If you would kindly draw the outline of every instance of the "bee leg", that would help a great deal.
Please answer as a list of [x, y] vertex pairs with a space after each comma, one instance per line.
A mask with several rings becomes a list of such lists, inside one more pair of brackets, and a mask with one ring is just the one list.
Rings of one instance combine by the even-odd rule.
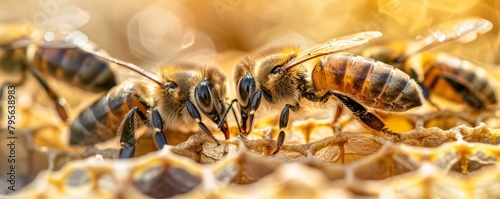
[[[319, 96], [314, 93], [307, 93], [303, 94], [303, 97], [305, 97], [309, 100], [315, 102], [321, 102], [326, 103], [333, 94], [334, 96], [335, 91], [331, 90], [330, 90], [322, 96]], [[342, 104], [338, 104], [337, 109], [335, 112], [335, 113], [332, 124], [332, 125], [337, 133], [338, 132], [340, 131], [340, 123], [338, 126], [337, 124], [343, 110], [343, 106]]]
[[162, 149], [164, 146], [168, 144], [168, 142], [164, 133], [162, 130], [163, 128], [163, 122], [157, 109], [153, 109], [152, 114], [152, 120], [154, 128], [155, 134], [154, 138], [156, 145], [159, 148], [157, 149]]
[[[307, 93], [303, 96], [305, 97], [311, 101], [317, 102], [321, 102], [326, 103], [333, 94], [334, 96], [334, 91], [332, 90], [330, 90], [322, 96], [319, 96], [313, 93]], [[340, 131], [340, 127], [337, 127], [336, 123], [337, 124], [339, 119], [341, 115], [343, 110], [343, 106], [342, 104], [338, 104], [335, 113], [334, 118], [332, 124], [337, 132]]]
[[480, 98], [471, 90], [465, 86], [461, 83], [457, 81], [453, 78], [446, 75], [440, 75], [440, 77], [444, 78], [453, 88], [464, 100], [465, 102], [477, 110], [478, 110], [484, 107], [484, 104]]
[[202, 131], [212, 138], [219, 147], [220, 145], [219, 141], [215, 138], [208, 128], [204, 123], [202, 123], [201, 117], [197, 109], [192, 102], [188, 100], [187, 102], [186, 100], [186, 106], [190, 115], [198, 124]]
[[135, 131], [136, 127], [135, 118], [138, 108], [134, 107], [127, 113], [121, 125], [121, 129], [122, 129], [120, 140], [120, 144], [122, 148], [120, 149], [119, 158], [121, 159], [130, 158], [134, 157], [135, 151]]
[[[342, 104], [338, 104], [336, 109], [332, 124], [333, 125], [336, 132], [339, 132], [341, 128], [341, 125], [338, 123], [343, 110], [343, 106]], [[333, 94], [334, 96], [335, 91], [331, 90], [327, 92], [327, 93], [320, 97], [317, 97], [319, 101], [326, 103]]]
[[259, 107], [261, 102], [263, 89], [259, 89], [254, 95], [250, 104], [250, 108], [248, 120], [248, 130], [245, 132], [244, 133], [245, 136], [249, 134], [252, 131], [254, 119], [254, 115], [256, 111]]
[[319, 96], [314, 93], [305, 93], [301, 95], [310, 101], [315, 102], [321, 102], [326, 103], [329, 99], [332, 94], [333, 96], [333, 91], [330, 91], [328, 92], [322, 96]]
[[341, 93], [333, 91], [331, 91], [353, 114], [354, 116], [358, 117], [359, 120], [372, 129], [377, 130], [375, 131], [383, 132], [387, 134], [397, 136], [399, 137], [400, 135], [391, 131], [386, 128], [384, 123], [383, 122], [379, 117], [372, 113], [367, 111], [365, 107], [349, 97]]
[[340, 103], [338, 104], [337, 105], [333, 121], [332, 120], [332, 125], [334, 128], [335, 132], [340, 132], [341, 128], [341, 124], [339, 122], [340, 117], [343, 111], [343, 104]]
[[[278, 153], [281, 148], [282, 144], [283, 145], [285, 134], [284, 135], [284, 130], [286, 129], [289, 119], [289, 111], [291, 107], [290, 103], [289, 105], [288, 103], [283, 109], [280, 115], [280, 119], [279, 124], [280, 132], [278, 138], [277, 146], [275, 151], [274, 151], [272, 155], [274, 155]], [[296, 108], [292, 107], [292, 110]]]
[[63, 104], [61, 104], [62, 101], [56, 93], [50, 88], [48, 84], [37, 70], [33, 69], [31, 69], [31, 72], [32, 74], [42, 86], [44, 90], [45, 90], [49, 97], [53, 102], [56, 108], [56, 110], [62, 121], [65, 122], [68, 120], [68, 116], [67, 112], [64, 107]]

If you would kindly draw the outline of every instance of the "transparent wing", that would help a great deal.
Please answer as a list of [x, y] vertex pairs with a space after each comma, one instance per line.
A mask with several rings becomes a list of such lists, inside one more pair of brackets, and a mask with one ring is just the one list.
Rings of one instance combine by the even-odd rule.
[[59, 47], [66, 45], [71, 45], [79, 48], [85, 51], [94, 55], [102, 60], [114, 63], [122, 67], [126, 68], [135, 72], [153, 81], [163, 87], [167, 83], [162, 82], [158, 77], [146, 71], [142, 68], [134, 64], [121, 60], [112, 57], [104, 53], [97, 51], [88, 41], [88, 37], [83, 33], [79, 31], [72, 31], [63, 38], [65, 39], [60, 39], [53, 41], [45, 43], [45, 45], [50, 44]]
[[58, 8], [57, 12], [53, 15], [51, 15], [48, 19], [38, 23], [34, 22], [32, 23], [39, 29], [44, 30], [51, 30], [68, 31], [72, 31], [77, 29], [88, 23], [91, 17], [88, 11], [85, 10], [73, 5], [63, 6]]
[[78, 31], [74, 31], [66, 37], [66, 43], [74, 44], [83, 50], [89, 53], [93, 54], [102, 60], [114, 63], [120, 66], [131, 70], [153, 81], [161, 86], [165, 86], [166, 84], [161, 81], [158, 77], [148, 72], [147, 72], [142, 68], [134, 64], [114, 58], [103, 53], [97, 51], [93, 46], [89, 44], [86, 36], [82, 33]]
[[411, 49], [407, 53], [407, 55], [413, 54], [433, 47], [447, 42], [454, 41], [458, 41], [464, 43], [472, 41], [476, 39], [479, 34], [484, 34], [492, 29], [492, 24], [489, 20], [476, 18], [474, 19], [467, 19], [445, 23], [431, 28], [431, 33], [425, 36], [418, 36], [416, 41], [415, 41], [410, 45]]
[[[73, 48], [77, 47], [82, 44], [88, 42], [88, 37], [80, 31], [75, 30], [71, 31], [49, 30], [33, 29], [33, 31], [22, 31], [22, 33], [9, 35], [5, 33], [4, 37], [5, 39], [1, 40], [0, 45], [10, 48], [18, 48], [25, 47], [32, 44], [40, 46], [46, 48]], [[26, 25], [21, 27], [31, 27], [29, 23], [26, 23]], [[14, 28], [9, 29], [14, 31]], [[74, 43], [78, 41], [78, 44]]]
[[40, 37], [32, 39], [32, 43], [41, 46], [45, 48], [73, 48], [78, 47], [82, 45], [84, 45], [84, 43], [88, 43], [88, 37], [83, 33], [79, 31], [66, 32], [50, 31], [46, 31], [42, 33], [41, 33]]
[[345, 50], [361, 45], [368, 42], [370, 40], [382, 36], [382, 33], [377, 31], [369, 31], [365, 32], [362, 32], [340, 37], [334, 39], [328, 42], [314, 47], [304, 51], [300, 53], [297, 57], [293, 59], [284, 66], [284, 69], [287, 70], [299, 64], [314, 58], [321, 56], [326, 55]]
[[90, 14], [86, 11], [77, 7], [72, 5], [68, 5], [60, 8], [56, 15], [52, 16], [47, 20], [42, 23], [35, 23], [36, 29], [30, 37], [32, 43], [45, 47], [56, 48], [64, 48], [77, 47], [74, 43], [68, 42], [67, 37], [73, 34], [78, 34], [86, 40], [88, 40], [86, 36], [82, 33], [76, 30], [88, 22], [90, 18]]

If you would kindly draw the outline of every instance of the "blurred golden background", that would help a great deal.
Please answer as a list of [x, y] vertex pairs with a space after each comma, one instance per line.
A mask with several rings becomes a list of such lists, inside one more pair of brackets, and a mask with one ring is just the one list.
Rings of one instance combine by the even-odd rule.
[[[393, 39], [409, 39], [421, 34], [428, 34], [432, 26], [465, 17], [480, 17], [493, 22], [493, 29], [475, 40], [465, 44], [451, 42], [436, 48], [479, 63], [481, 65], [500, 74], [496, 66], [500, 66], [500, 0], [456, 0], [431, 1], [431, 0], [322, 0], [322, 1], [293, 0], [293, 1], [280, 0], [281, 1], [249, 0], [177, 0], [177, 1], [142, 0], [108, 0], [108, 1], [87, 0], [0, 0], [0, 24], [19, 21], [34, 24], [38, 29], [51, 28], [67, 23], [76, 27], [90, 38], [91, 40], [114, 57], [145, 67], [154, 66], [164, 62], [187, 60], [204, 64], [216, 65], [223, 68], [228, 78], [231, 77], [232, 69], [243, 56], [251, 55], [260, 49], [275, 44], [298, 43], [305, 47], [324, 42], [336, 37], [362, 31], [377, 30], [385, 33], [381, 39], [371, 41], [370, 45]], [[44, 124], [50, 119], [58, 123], [59, 118], [56, 117], [49, 118], [47, 113], [55, 111], [51, 107], [35, 107], [28, 102], [32, 98], [24, 97], [23, 88], [35, 92], [42, 92], [38, 87], [24, 86], [19, 91], [20, 94], [18, 113], [24, 114], [23, 111], [30, 113], [40, 109], [41, 117], [28, 120], [23, 118], [18, 127], [35, 126], [35, 124]], [[43, 143], [66, 143], [67, 138], [55, 135], [60, 132], [52, 129], [41, 132], [37, 142], [41, 140], [42, 144], [34, 142], [41, 147]], [[92, 100], [86, 95], [75, 94], [74, 88], [68, 92], [55, 89], [70, 101], [70, 98], [76, 98], [75, 101], [84, 99], [92, 103]], [[448, 135], [456, 132], [448, 131], [438, 134], [435, 128], [432, 131], [414, 131], [418, 133], [434, 133], [448, 139], [431, 137], [431, 140], [452, 142]], [[366, 155], [366, 148], [359, 147], [359, 151], [349, 153], [347, 149], [346, 154], [354, 154], [350, 160], [348, 155], [348, 162], [370, 155], [373, 151]], [[20, 169], [22, 174], [28, 173], [31, 180], [38, 170], [46, 169], [42, 163], [33, 164], [37, 168], [25, 171]], [[441, 125], [432, 119], [437, 115], [425, 115], [426, 127]], [[337, 134], [344, 145], [344, 136], [358, 140], [366, 135], [352, 134]], [[498, 132], [495, 130], [484, 133], [484, 137], [491, 137], [492, 142], [498, 142]], [[20, 157], [42, 156], [20, 148]], [[467, 139], [468, 131], [482, 135], [484, 126], [477, 127], [478, 130], [464, 130], [464, 136]], [[342, 158], [330, 158], [322, 152], [317, 153], [327, 159], [344, 163]], [[445, 124], [452, 127], [458, 126], [459, 119], [450, 119], [453, 123]], [[372, 165], [378, 165], [373, 161], [365, 164], [370, 166], [367, 173], [373, 174]], [[321, 135], [323, 137], [310, 139], [314, 142], [327, 135], [333, 134], [332, 131]], [[396, 116], [398, 120], [387, 122], [400, 125], [401, 118]], [[491, 116], [497, 125], [498, 112]], [[358, 150], [354, 145], [345, 147], [352, 150]], [[10, 30], [0, 26], [0, 33]], [[419, 140], [419, 142], [411, 140], [408, 143], [427, 143]], [[117, 148], [118, 140], [111, 141]], [[452, 118], [444, 113], [442, 118]], [[66, 146], [52, 146], [53, 148], [62, 148]], [[374, 139], [367, 137], [365, 139], [372, 142]], [[377, 150], [382, 145], [375, 143]], [[498, 128], [488, 123], [488, 127]], [[327, 139], [325, 142], [337, 144]], [[437, 119], [437, 121], [447, 121], [446, 119]], [[479, 118], [488, 118], [488, 114]], [[487, 140], [481, 136], [478, 140]], [[20, 142], [20, 146], [29, 146]], [[229, 94], [234, 96], [234, 90]], [[442, 152], [436, 154], [449, 154]], [[206, 148], [214, 147], [205, 145]], [[45, 94], [40, 96], [47, 98]], [[85, 108], [85, 104], [79, 106]], [[75, 109], [72, 113], [78, 113]], [[193, 146], [199, 146], [196, 142]]]
[[[21, 20], [30, 22], [39, 27], [46, 26], [54, 17], [67, 15], [68, 7], [76, 6], [89, 13], [90, 18], [86, 24], [76, 24], [92, 40], [115, 57], [143, 66], [152, 65], [171, 60], [188, 60], [210, 64], [216, 64], [229, 70], [241, 56], [267, 45], [278, 43], [297, 43], [309, 45], [326, 41], [335, 37], [360, 31], [377, 30], [384, 33], [383, 39], [406, 38], [424, 32], [434, 25], [459, 18], [468, 17], [480, 17], [490, 20], [494, 25], [492, 31], [479, 37], [473, 43], [462, 45], [445, 45], [441, 47], [466, 58], [488, 64], [500, 64], [500, 43], [499, 38], [500, 0], [466, 0], [462, 1], [446, 0], [437, 1], [425, 0], [328, 0], [318, 1], [296, 0], [292, 1], [238, 0], [185, 0], [169, 1], [147, 0], [142, 1], [122, 0], [98, 1], [94, 0], [0, 0], [0, 22], [5, 22]], [[74, 11], [69, 11], [70, 15], [76, 15]]]

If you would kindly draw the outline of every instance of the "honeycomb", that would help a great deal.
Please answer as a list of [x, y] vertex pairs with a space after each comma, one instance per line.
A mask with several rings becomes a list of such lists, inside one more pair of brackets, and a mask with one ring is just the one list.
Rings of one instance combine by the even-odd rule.
[[[0, 198], [263, 198], [500, 198], [500, 139], [500, 110], [497, 106], [481, 111], [474, 111], [464, 106], [438, 98], [432, 100], [443, 109], [438, 111], [426, 103], [422, 108], [404, 113], [379, 113], [389, 129], [398, 132], [399, 136], [390, 136], [367, 129], [346, 110], [338, 123], [333, 123], [333, 110], [327, 110], [303, 119], [292, 119], [286, 131], [285, 142], [279, 153], [273, 156], [279, 131], [276, 115], [258, 118], [253, 132], [244, 139], [238, 136], [238, 127], [232, 122], [230, 140], [224, 140], [218, 135], [221, 145], [217, 146], [209, 137], [199, 132], [184, 134], [173, 132], [167, 134], [170, 145], [158, 151], [149, 137], [143, 136], [138, 139], [136, 157], [125, 160], [118, 160], [119, 140], [115, 139], [89, 147], [68, 147], [67, 124], [60, 123], [54, 111], [43, 102], [38, 104], [32, 100], [41, 94], [30, 90], [30, 85], [18, 89], [22, 96], [18, 103], [18, 115], [22, 116], [16, 132], [16, 192], [8, 191], [8, 164], [0, 164]], [[489, 15], [498, 14], [500, 2], [470, 0], [454, 4], [447, 1], [429, 3], [424, 0], [399, 3], [392, 0], [356, 0], [350, 3], [334, 0], [313, 4], [296, 1], [293, 6], [302, 6], [303, 12], [311, 13], [323, 6], [339, 5], [348, 10], [368, 14], [361, 16], [350, 15], [338, 16], [333, 20], [324, 18], [324, 13], [306, 20], [316, 20], [315, 25], [338, 30], [338, 34], [375, 28], [393, 37], [412, 34], [451, 17], [477, 15], [493, 21], [494, 28], [488, 36], [477, 38], [479, 42], [466, 47], [453, 46], [445, 49], [463, 55], [469, 59], [498, 64], [498, 34], [499, 20]], [[290, 7], [272, 6], [257, 0], [254, 6], [247, 2], [226, 9], [219, 17], [225, 17], [223, 24], [228, 26], [234, 38], [218, 31], [208, 32], [208, 36], [214, 36], [219, 49], [228, 49], [237, 45], [241, 49], [250, 52], [272, 40], [301, 40], [296, 37], [278, 36], [283, 32], [272, 32], [278, 29], [295, 30], [303, 29], [300, 18], [289, 13]], [[216, 60], [229, 76], [236, 60], [242, 59], [241, 52], [227, 52]], [[8, 135], [3, 119], [0, 130], [0, 157], [6, 157], [10, 154]], [[318, 29], [299, 33], [319, 41], [332, 37], [332, 31]], [[245, 27], [234, 25], [235, 19], [258, 20]], [[201, 17], [209, 23], [215, 21], [207, 16], [206, 12], [190, 8], [192, 12], [199, 11]], [[257, 37], [247, 29], [272, 30]], [[498, 80], [500, 74], [496, 66], [486, 66]], [[111, 55], [127, 57], [130, 53], [110, 50]], [[248, 17], [249, 12], [263, 15], [257, 19]], [[122, 4], [121, 1], [108, 1], [109, 5]], [[238, 14], [235, 10], [243, 6], [247, 9]], [[123, 5], [126, 11], [136, 5]], [[208, 7], [223, 1], [213, 0]], [[138, 61], [147, 56], [143, 54], [134, 60]], [[215, 29], [208, 24], [204, 31]], [[105, 40], [96, 42], [108, 47]], [[124, 32], [117, 23], [112, 26]], [[185, 1], [188, 6], [198, 1]], [[141, 129], [137, 136], [143, 135], [145, 129]], [[116, 10], [118, 17], [124, 14]], [[269, 6], [262, 10], [262, 4]], [[354, 26], [348, 29], [343, 26]]]
[[[498, 166], [500, 149], [496, 144], [500, 138], [500, 129], [492, 128], [481, 122], [473, 127], [463, 124], [446, 130], [436, 127], [427, 128], [422, 126], [403, 133], [399, 137], [383, 136], [360, 132], [336, 131], [331, 119], [294, 121], [287, 135], [286, 144], [278, 154], [271, 156], [277, 143], [271, 138], [279, 129], [263, 128], [257, 129], [245, 140], [237, 137], [224, 141], [218, 146], [204, 133], [196, 133], [180, 144], [156, 151], [147, 143], [147, 139], [139, 140], [139, 150], [154, 151], [145, 155], [127, 160], [116, 160], [118, 149], [100, 150], [92, 147], [82, 151], [40, 147], [34, 139], [43, 139], [44, 133], [65, 132], [51, 127], [20, 131], [18, 161], [25, 162], [19, 170], [19, 182], [27, 184], [21, 192], [10, 195], [6, 198], [152, 198], [176, 197], [181, 198], [234, 198], [238, 197], [266, 198], [273, 197], [296, 198], [330, 198], [334, 196], [341, 198], [374, 197], [419, 198], [500, 198], [499, 185], [500, 170]], [[459, 119], [463, 113], [438, 112], [419, 119], [415, 123], [447, 124], [462, 123]], [[273, 118], [261, 118], [256, 126], [272, 124]], [[407, 121], [417, 117], [397, 117]], [[345, 119], [347, 123], [356, 121]]]

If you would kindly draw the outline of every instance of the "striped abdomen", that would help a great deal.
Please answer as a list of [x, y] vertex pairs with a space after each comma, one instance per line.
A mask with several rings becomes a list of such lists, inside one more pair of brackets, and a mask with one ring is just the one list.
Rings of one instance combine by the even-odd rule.
[[320, 58], [312, 73], [312, 81], [318, 96], [323, 95], [330, 90], [333, 90], [347, 94], [357, 101], [367, 106], [387, 111], [405, 111], [422, 105], [423, 101], [422, 91], [416, 82], [403, 72], [389, 65], [359, 56], [342, 54], [329, 56]]
[[107, 91], [117, 84], [115, 76], [109, 65], [109, 63], [99, 59], [93, 54], [86, 52], [79, 48], [53, 48], [37, 47], [34, 57], [33, 64], [34, 67], [44, 74], [52, 76], [82, 90], [93, 92], [98, 92]]
[[[481, 106], [477, 106], [477, 104], [470, 104], [470, 105], [479, 109], [487, 105], [495, 104], [497, 103], [497, 99], [495, 90], [489, 81], [492, 79], [486, 70], [481, 67], [457, 57], [451, 56], [445, 53], [426, 53], [414, 56], [422, 62], [428, 63], [424, 67], [425, 74], [423, 84], [432, 91], [432, 93], [452, 101], [461, 102], [464, 100], [457, 96], [457, 92], [465, 92], [469, 95], [473, 95], [481, 101]], [[444, 92], [442, 87], [436, 86], [435, 83], [439, 78], [444, 76], [451, 78], [462, 85], [466, 91], [457, 90], [453, 92]]]
[[70, 145], [91, 145], [108, 140], [116, 136], [120, 125], [124, 117], [132, 108], [137, 107], [142, 114], [147, 114], [147, 105], [140, 98], [137, 93], [132, 90], [130, 86], [121, 85], [116, 87], [110, 91], [103, 97], [94, 102], [91, 106], [81, 112], [73, 122], [70, 127]]

